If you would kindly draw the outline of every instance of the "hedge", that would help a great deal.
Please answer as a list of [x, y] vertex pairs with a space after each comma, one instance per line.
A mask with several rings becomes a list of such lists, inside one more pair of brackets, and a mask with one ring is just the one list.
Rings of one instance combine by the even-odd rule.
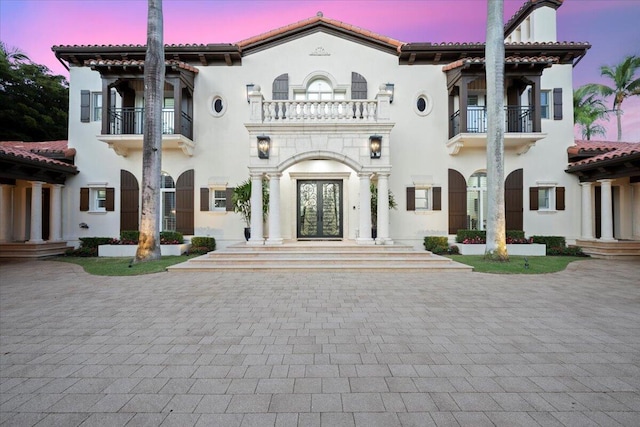
[[81, 243], [80, 246], [82, 248], [96, 248], [100, 245], [105, 245], [110, 244], [114, 239], [110, 237], [82, 237], [79, 239]]
[[[486, 240], [486, 230], [480, 230], [458, 229], [455, 240], [457, 243], [461, 243], [465, 240], [470, 240], [479, 239]], [[525, 239], [525, 232], [522, 230], [506, 230], [506, 238], [511, 239]]]
[[547, 255], [550, 255], [549, 250], [552, 248], [566, 248], [566, 239], [562, 236], [547, 236], [535, 235], [531, 237], [533, 243], [545, 244], [546, 246]]
[[216, 248], [216, 241], [214, 237], [191, 237], [191, 248], [190, 253], [204, 253], [214, 251]]
[[456, 245], [449, 246], [448, 242], [448, 238], [445, 236], [425, 236], [424, 241], [425, 250], [426, 250], [438, 255], [443, 254], [459, 254], [459, 249]]
[[[161, 231], [160, 234], [160, 244], [180, 244], [184, 243], [184, 239], [182, 233], [171, 231]], [[123, 230], [120, 234], [120, 239], [122, 244], [138, 244], [139, 238], [139, 230]]]

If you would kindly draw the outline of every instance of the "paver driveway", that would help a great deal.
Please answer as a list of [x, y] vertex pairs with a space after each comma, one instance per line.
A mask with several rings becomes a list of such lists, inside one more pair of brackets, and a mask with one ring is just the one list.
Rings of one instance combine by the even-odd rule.
[[90, 276], [74, 265], [49, 261], [0, 264], [0, 421], [3, 425], [74, 426], [160, 425], [165, 426], [418, 426], [447, 425], [640, 426], [640, 263], [591, 260], [573, 264], [562, 273], [534, 276], [514, 276], [467, 273], [400, 274], [308, 273], [164, 273], [130, 278]]

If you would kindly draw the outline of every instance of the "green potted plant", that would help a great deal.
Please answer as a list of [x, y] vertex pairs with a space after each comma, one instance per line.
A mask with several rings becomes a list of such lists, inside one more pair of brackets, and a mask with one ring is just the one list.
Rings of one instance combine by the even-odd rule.
[[[241, 215], [246, 225], [244, 232], [245, 238], [247, 241], [250, 237], [251, 203], [251, 180], [249, 178], [234, 188], [232, 195], [233, 210]], [[269, 206], [269, 199], [268, 184], [266, 180], [262, 180], [263, 213], [263, 221], [266, 221]]]
[[[371, 216], [372, 226], [371, 235], [374, 240], [377, 236], [377, 218], [378, 196], [378, 191], [377, 186], [372, 182], [370, 186], [371, 200]], [[393, 209], [397, 209], [397, 204], [395, 200], [394, 196], [390, 189], [388, 191], [388, 200], [389, 210]]]

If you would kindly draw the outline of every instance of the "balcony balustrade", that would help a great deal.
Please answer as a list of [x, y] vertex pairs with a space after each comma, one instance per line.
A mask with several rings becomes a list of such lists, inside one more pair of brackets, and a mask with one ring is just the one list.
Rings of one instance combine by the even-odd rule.
[[378, 101], [362, 100], [309, 101], [295, 101], [283, 100], [281, 101], [263, 101], [262, 104], [264, 122], [289, 122], [312, 121], [334, 121], [343, 122], [350, 121], [370, 122], [378, 120]]
[[[109, 134], [114, 135], [140, 135], [144, 133], [144, 108], [114, 108], [109, 110]], [[175, 112], [174, 110], [163, 109], [162, 114], [162, 133], [165, 135], [175, 134], [174, 124]], [[181, 128], [179, 134], [183, 135], [192, 140], [192, 117], [181, 111]]]
[[[460, 120], [460, 110], [457, 111], [450, 117], [452, 133], [451, 137], [463, 133], [487, 133], [487, 112], [485, 107], [470, 106], [467, 110], [467, 129], [461, 129]], [[533, 132], [533, 108], [526, 106], [505, 106], [505, 132], [528, 133]]]

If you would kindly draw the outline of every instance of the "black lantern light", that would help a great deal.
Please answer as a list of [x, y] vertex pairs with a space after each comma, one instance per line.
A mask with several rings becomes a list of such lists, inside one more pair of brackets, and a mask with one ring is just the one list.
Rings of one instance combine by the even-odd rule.
[[382, 136], [378, 135], [374, 135], [369, 137], [370, 143], [370, 157], [373, 159], [379, 159], [381, 156], [381, 154]]
[[393, 83], [386, 83], [385, 86], [387, 91], [390, 92], [390, 103], [393, 103], [394, 98], [394, 94], [395, 88]]
[[257, 143], [258, 157], [261, 159], [269, 159], [270, 147], [270, 137], [266, 136], [258, 136], [257, 139]]
[[250, 93], [253, 92], [254, 88], [255, 85], [252, 83], [246, 85], [246, 92], [247, 102], [250, 103]]

